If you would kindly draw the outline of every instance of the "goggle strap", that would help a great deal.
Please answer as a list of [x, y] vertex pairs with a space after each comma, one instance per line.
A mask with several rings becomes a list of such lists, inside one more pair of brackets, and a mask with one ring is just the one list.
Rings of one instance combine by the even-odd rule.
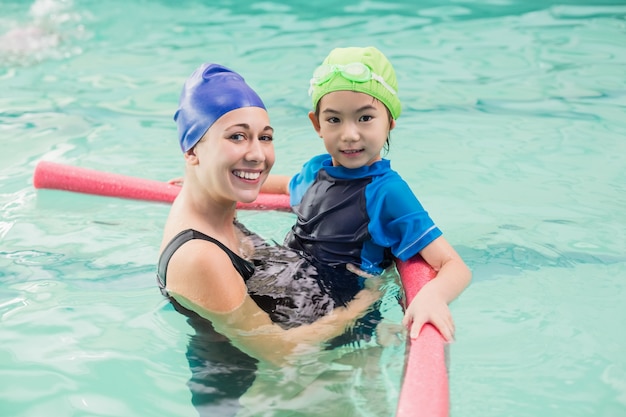
[[383, 77], [373, 72], [371, 72], [371, 77], [385, 87], [388, 91], [394, 95], [396, 95], [396, 91], [387, 83], [386, 82]]
[[[308, 91], [308, 95], [311, 96], [313, 92], [316, 85], [321, 85], [330, 80], [334, 74], [338, 73], [344, 78], [348, 80], [353, 82], [362, 83], [369, 80], [358, 81], [351, 78], [353, 78], [351, 74], [347, 74], [342, 70], [347, 66], [341, 65], [333, 65], [329, 67], [329, 71], [322, 77], [315, 77], [315, 76], [310, 79], [310, 86]], [[374, 80], [378, 82], [386, 88], [391, 94], [396, 95], [396, 91], [385, 81], [383, 77], [371, 71], [368, 67], [361, 63], [362, 66], [367, 69], [370, 75], [369, 78]]]

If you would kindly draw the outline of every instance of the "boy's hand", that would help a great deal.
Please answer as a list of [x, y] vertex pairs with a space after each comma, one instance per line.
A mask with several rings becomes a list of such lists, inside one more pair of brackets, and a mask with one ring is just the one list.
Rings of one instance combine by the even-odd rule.
[[178, 178], [174, 178], [167, 181], [168, 184], [173, 185], [182, 186], [184, 178], [182, 177], [176, 177]]
[[442, 335], [446, 341], [452, 342], [454, 339], [455, 326], [447, 302], [434, 291], [430, 291], [426, 285], [415, 297], [406, 310], [402, 323], [405, 326], [409, 327], [409, 336], [413, 339], [417, 338], [422, 328], [425, 323], [432, 323]]

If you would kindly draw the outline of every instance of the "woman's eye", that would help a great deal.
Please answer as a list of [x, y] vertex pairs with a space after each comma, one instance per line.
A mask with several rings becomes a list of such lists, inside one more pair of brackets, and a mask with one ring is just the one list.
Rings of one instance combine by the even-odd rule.
[[273, 141], [273, 136], [269, 135], [261, 135], [259, 138], [259, 140], [264, 141]]
[[245, 139], [245, 137], [244, 135], [240, 133], [237, 133], [232, 135], [228, 138], [236, 141], [240, 141]]

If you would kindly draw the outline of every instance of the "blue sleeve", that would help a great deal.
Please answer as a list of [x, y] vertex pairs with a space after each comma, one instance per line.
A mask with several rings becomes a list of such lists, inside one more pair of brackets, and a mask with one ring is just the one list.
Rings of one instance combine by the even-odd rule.
[[366, 193], [367, 203], [367, 210], [370, 217], [369, 230], [373, 240], [378, 245], [389, 248], [394, 256], [404, 261], [417, 254], [434, 240], [442, 234], [405, 181], [396, 175], [390, 181], [377, 181], [369, 186]]
[[319, 155], [312, 158], [304, 164], [300, 172], [293, 176], [289, 183], [290, 205], [293, 207], [299, 205], [305, 192], [316, 179], [317, 173], [322, 166], [324, 161], [328, 159], [330, 155], [324, 154], [323, 155]]

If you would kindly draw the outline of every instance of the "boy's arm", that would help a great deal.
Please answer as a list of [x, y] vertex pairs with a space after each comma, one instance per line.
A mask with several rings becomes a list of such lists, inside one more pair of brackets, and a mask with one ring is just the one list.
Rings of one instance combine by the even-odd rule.
[[459, 255], [444, 238], [440, 236], [424, 248], [420, 253], [424, 259], [437, 273], [436, 277], [430, 281], [420, 290], [406, 310], [403, 324], [410, 327], [410, 338], [417, 338], [423, 324], [428, 322], [434, 325], [447, 341], [452, 341], [454, 336], [454, 322], [448, 306], [468, 285], [471, 280], [471, 272]]
[[264, 183], [261, 188], [261, 193], [274, 194], [289, 194], [289, 181], [291, 180], [291, 176], [281, 175], [276, 175], [270, 174]]

